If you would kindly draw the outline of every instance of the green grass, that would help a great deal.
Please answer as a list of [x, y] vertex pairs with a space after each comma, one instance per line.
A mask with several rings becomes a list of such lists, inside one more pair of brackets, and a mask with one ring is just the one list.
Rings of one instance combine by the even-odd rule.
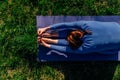
[[103, 62], [73, 62], [53, 63], [43, 63], [41, 64], [36, 61], [37, 49], [37, 44], [36, 23], [36, 15], [120, 15], [120, 1], [118, 0], [1, 0], [0, 3], [0, 80], [89, 80], [120, 80], [120, 63], [112, 61], [114, 62], [109, 61]]

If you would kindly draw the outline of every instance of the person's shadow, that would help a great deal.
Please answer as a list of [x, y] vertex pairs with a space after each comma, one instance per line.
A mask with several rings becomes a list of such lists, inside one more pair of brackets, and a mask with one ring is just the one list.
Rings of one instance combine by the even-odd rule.
[[36, 57], [37, 59], [37, 55], [35, 54], [25, 53], [27, 54], [21, 55], [23, 56], [19, 55], [19, 57], [24, 58], [25, 61], [29, 63], [29, 68], [32, 70], [33, 67], [40, 69], [41, 67], [45, 65], [45, 66], [49, 66], [62, 72], [63, 72], [65, 80], [112, 80], [115, 72], [116, 70], [117, 64], [120, 62], [114, 61], [78, 61], [78, 62], [76, 61], [72, 62], [68, 61], [64, 62], [37, 62]]
[[[118, 62], [112, 61], [103, 61], [105, 62], [101, 61], [95, 61], [97, 62], [93, 61], [95, 62], [92, 61], [88, 62], [82, 61], [84, 62], [47, 62], [47, 65], [51, 67], [55, 68], [63, 72], [65, 77], [65, 80], [112, 80], [117, 66]], [[40, 65], [44, 65], [45, 64], [46, 66], [46, 61], [45, 63], [41, 63]]]

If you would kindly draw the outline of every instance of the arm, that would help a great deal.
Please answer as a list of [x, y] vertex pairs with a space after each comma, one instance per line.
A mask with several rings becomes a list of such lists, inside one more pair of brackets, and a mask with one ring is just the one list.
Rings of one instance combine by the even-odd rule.
[[[50, 44], [46, 42], [43, 40], [42, 44], [43, 44], [43, 46], [53, 49], [53, 50], [57, 50], [57, 51], [65, 52], [65, 53], [78, 53], [78, 54], [86, 54], [86, 53], [91, 53], [96, 51], [96, 49], [93, 48], [92, 46], [93, 46], [93, 43], [91, 38], [84, 37], [85, 39], [83, 45], [81, 46], [77, 49], [74, 50], [69, 47], [68, 42], [66, 42], [64, 43], [64, 41], [60, 40], [60, 42], [58, 41], [58, 42], [60, 44], [60, 43], [63, 44], [64, 43], [64, 44], [67, 44], [63, 46], [62, 45], [54, 45], [54, 44]], [[86, 38], [87, 38], [87, 39]], [[62, 42], [63, 42], [63, 43]]]
[[65, 39], [58, 39], [58, 41], [57, 45], [61, 45], [68, 46], [69, 44], [67, 40]]
[[55, 30], [57, 32], [52, 31], [54, 32], [47, 33], [47, 32], [42, 34], [42, 37], [47, 38], [53, 38], [66, 39], [68, 34], [68, 33], [72, 31], [72, 29], [67, 29], [63, 30], [57, 30], [59, 31]]
[[59, 51], [66, 53], [73, 53], [84, 54], [91, 53], [82, 49], [84, 48], [80, 47], [80, 48], [76, 50], [72, 50], [69, 46], [62, 46], [54, 45], [50, 45], [50, 49], [56, 50]]
[[91, 53], [96, 51], [93, 47], [92, 49], [91, 43], [83, 43], [83, 45], [79, 47], [79, 48], [74, 50], [69, 47], [68, 45], [64, 46], [56, 45], [51, 44], [50, 47], [52, 49], [63, 52], [68, 53], [73, 53], [84, 54]]
[[49, 26], [51, 30], [62, 29], [67, 28], [71, 28], [84, 29], [85, 28], [84, 25], [84, 21], [76, 21], [74, 22], [70, 22], [60, 23], [54, 24]]
[[39, 36], [41, 36], [41, 34], [49, 30], [63, 29], [66, 29], [64, 28], [69, 29], [67, 28], [78, 29], [85, 30], [89, 27], [85, 25], [87, 24], [85, 22], [87, 21], [74, 21], [76, 22], [71, 22], [59, 23], [48, 26], [44, 28], [39, 28], [37, 31]]
[[50, 44], [63, 45], [68, 45], [68, 41], [64, 39], [54, 39], [46, 38], [42, 38], [42, 39], [45, 43]]

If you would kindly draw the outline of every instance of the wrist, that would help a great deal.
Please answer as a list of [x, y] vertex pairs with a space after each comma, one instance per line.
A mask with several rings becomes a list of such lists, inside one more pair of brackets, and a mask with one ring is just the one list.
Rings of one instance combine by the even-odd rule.
[[46, 30], [50, 30], [50, 26], [48, 26], [47, 25]]

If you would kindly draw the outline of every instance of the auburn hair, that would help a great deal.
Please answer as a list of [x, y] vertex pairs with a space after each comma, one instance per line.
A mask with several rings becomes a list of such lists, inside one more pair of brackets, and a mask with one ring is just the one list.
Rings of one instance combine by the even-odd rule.
[[82, 41], [83, 36], [87, 34], [91, 34], [91, 32], [87, 30], [86, 31], [78, 30], [74, 30], [69, 33], [68, 34], [67, 39], [69, 43], [69, 45], [72, 49], [76, 49], [80, 47], [83, 43], [83, 39]]

